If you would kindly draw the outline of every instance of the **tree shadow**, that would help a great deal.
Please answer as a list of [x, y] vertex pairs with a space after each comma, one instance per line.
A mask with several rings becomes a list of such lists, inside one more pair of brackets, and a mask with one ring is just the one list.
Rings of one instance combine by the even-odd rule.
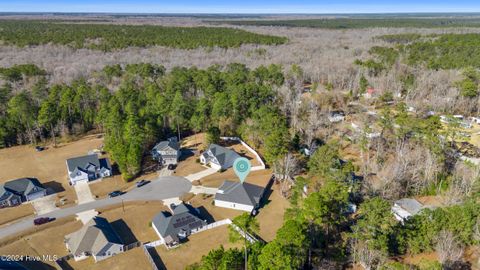
[[155, 248], [147, 248], [147, 250], [149, 253], [153, 261], [159, 270], [160, 269], [165, 270], [167, 269], [160, 256]]
[[50, 182], [43, 183], [43, 185], [47, 190], [48, 195], [55, 193], [59, 193], [65, 191], [65, 189], [60, 182], [54, 181], [48, 181]]
[[272, 201], [269, 199], [271, 195], [274, 191], [272, 188], [274, 181], [273, 177], [272, 177], [265, 188], [265, 190], [261, 200], [259, 204], [259, 209], [260, 209], [267, 205]]
[[126, 245], [137, 242], [138, 240], [135, 236], [130, 228], [125, 222], [123, 219], [119, 219], [112, 222], [111, 221], [111, 225], [119, 236], [125, 245]]

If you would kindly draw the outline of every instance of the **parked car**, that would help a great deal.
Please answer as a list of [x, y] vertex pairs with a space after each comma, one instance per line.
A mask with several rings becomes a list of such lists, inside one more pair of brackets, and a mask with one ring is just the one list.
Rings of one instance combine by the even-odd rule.
[[141, 187], [151, 182], [147, 180], [141, 180], [136, 183], [137, 188], [140, 187]]
[[169, 164], [167, 167], [168, 170], [174, 170], [176, 167], [176, 165], [174, 164]]
[[45, 148], [41, 146], [36, 146], [35, 149], [37, 152], [40, 152], [45, 150]]
[[119, 196], [124, 194], [124, 192], [117, 190], [115, 191], [114, 191], [108, 194], [109, 197], [111, 198]]
[[39, 226], [37, 225], [41, 225], [55, 220], [55, 218], [49, 217], [42, 217], [34, 219], [33, 224]]

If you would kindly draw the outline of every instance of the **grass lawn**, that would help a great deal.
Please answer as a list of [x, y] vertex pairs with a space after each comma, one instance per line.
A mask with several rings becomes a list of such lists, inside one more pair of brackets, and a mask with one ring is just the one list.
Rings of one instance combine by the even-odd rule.
[[243, 211], [226, 208], [217, 207], [213, 205], [214, 196], [212, 195], [209, 196], [201, 194], [198, 194], [188, 201], [193, 207], [200, 208], [201, 213], [209, 222], [222, 220], [227, 218], [232, 219], [241, 214], [245, 212]]
[[76, 263], [73, 259], [68, 261], [68, 263], [73, 269], [78, 270], [120, 270], [147, 269], [151, 269], [151, 266], [142, 248], [138, 247], [110, 258], [103, 260], [99, 262], [95, 263], [93, 258], [91, 257]]
[[[71, 233], [78, 230], [82, 227], [82, 223], [73, 219], [62, 219], [48, 224], [37, 227], [25, 235], [11, 241], [0, 244], [0, 254], [9, 254], [34, 256], [49, 255], [55, 255], [59, 257], [67, 255], [67, 251], [64, 242], [64, 235]], [[44, 261], [45, 264], [54, 265], [53, 261]]]
[[[232, 168], [220, 173], [216, 173], [208, 176], [200, 180], [200, 185], [211, 187], [220, 187], [222, 183], [226, 180], [239, 181]], [[272, 170], [262, 170], [260, 171], [255, 171], [251, 172], [247, 177], [246, 182], [264, 187], [266, 186], [272, 175]]]
[[29, 203], [27, 203], [14, 207], [4, 208], [0, 209], [0, 225], [1, 225], [12, 222], [18, 219], [26, 217], [31, 216], [34, 214], [34, 210], [33, 206]]
[[230, 243], [228, 239], [228, 226], [225, 225], [189, 236], [188, 241], [177, 248], [168, 250], [163, 246], [159, 246], [155, 248], [167, 270], [168, 269], [185, 269], [185, 267], [201, 260], [202, 256], [207, 255], [210, 250], [218, 248], [223, 245], [225, 249], [236, 247], [241, 248], [242, 247], [241, 243]]
[[33, 146], [27, 145], [11, 147], [0, 150], [0, 181], [1, 183], [14, 179], [26, 177], [36, 177], [46, 188], [51, 188], [58, 193], [58, 197], [66, 198], [68, 203], [73, 203], [76, 199], [76, 195], [74, 190], [68, 183], [66, 165], [66, 159], [87, 154], [89, 150], [96, 149], [100, 147], [103, 143], [103, 138], [96, 135], [88, 135], [79, 140], [72, 142], [59, 144], [56, 148], [48, 145], [47, 149], [41, 152], [36, 152]]
[[279, 185], [273, 185], [272, 188], [271, 193], [267, 199], [266, 204], [259, 210], [259, 214], [256, 217], [259, 223], [260, 227], [259, 235], [263, 240], [267, 241], [272, 241], [275, 237], [277, 230], [283, 225], [284, 219], [284, 213], [286, 209], [291, 205], [288, 200], [281, 196], [279, 190]]
[[98, 210], [101, 216], [107, 219], [117, 231], [118, 234], [123, 238], [124, 242], [129, 243], [137, 241], [145, 242], [158, 240], [158, 237], [154, 230], [150, 225], [150, 223], [155, 215], [156, 215], [161, 211], [165, 211], [169, 209], [160, 202], [133, 202], [125, 203], [123, 209], [120, 204], [110, 208]]

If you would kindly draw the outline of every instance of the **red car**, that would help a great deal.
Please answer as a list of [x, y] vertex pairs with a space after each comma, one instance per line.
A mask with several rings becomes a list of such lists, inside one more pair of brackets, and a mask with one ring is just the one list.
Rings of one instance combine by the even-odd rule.
[[34, 225], [41, 225], [55, 220], [55, 218], [47, 217], [39, 217], [41, 218], [37, 218], [33, 221]]

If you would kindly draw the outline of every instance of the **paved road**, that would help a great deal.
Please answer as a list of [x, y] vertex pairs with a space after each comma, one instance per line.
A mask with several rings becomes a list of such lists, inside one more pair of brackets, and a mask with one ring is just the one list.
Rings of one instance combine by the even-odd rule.
[[[136, 188], [121, 196], [112, 198], [107, 198], [70, 207], [56, 210], [43, 215], [39, 215], [38, 217], [50, 217], [61, 218], [71, 216], [81, 212], [97, 209], [116, 204], [126, 201], [153, 200], [161, 200], [169, 198], [178, 197], [190, 191], [192, 186], [190, 182], [183, 177], [173, 176], [164, 176], [166, 177], [161, 177], [140, 188]], [[10, 235], [15, 234], [28, 229], [34, 226], [33, 223], [34, 218], [32, 217], [20, 221], [0, 228], [0, 239]]]

